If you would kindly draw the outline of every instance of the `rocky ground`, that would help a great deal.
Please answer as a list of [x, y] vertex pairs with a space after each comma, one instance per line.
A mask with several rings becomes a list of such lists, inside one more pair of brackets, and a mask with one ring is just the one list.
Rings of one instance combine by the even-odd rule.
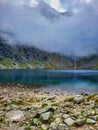
[[98, 130], [98, 94], [90, 94], [74, 95], [63, 93], [50, 93], [42, 92], [36, 89], [33, 90], [16, 87], [0, 87], [0, 130]]

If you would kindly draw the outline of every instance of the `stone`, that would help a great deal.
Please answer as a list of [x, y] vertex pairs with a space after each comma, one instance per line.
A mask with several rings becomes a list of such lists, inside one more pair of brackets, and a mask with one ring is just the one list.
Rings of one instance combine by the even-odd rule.
[[42, 123], [41, 128], [43, 130], [47, 130], [47, 127], [43, 124]]
[[8, 105], [6, 109], [6, 111], [17, 110], [20, 108], [16, 105], [11, 104], [13, 105]]
[[73, 101], [74, 97], [72, 96], [68, 96], [70, 97], [66, 97], [66, 100], [65, 98], [64, 102], [69, 101], [69, 102]]
[[56, 118], [54, 122], [55, 122], [59, 124], [61, 122], [61, 118]]
[[49, 127], [49, 130], [57, 130], [57, 128], [58, 124], [57, 124], [53, 122], [52, 122]]
[[12, 110], [12, 111], [7, 112], [6, 117], [11, 121], [17, 121], [23, 119], [24, 119], [24, 113], [22, 111], [18, 110], [14, 111], [16, 110]]
[[76, 119], [75, 122], [76, 127], [77, 126], [81, 126], [85, 124], [85, 120], [83, 119]]
[[92, 109], [88, 109], [87, 111], [87, 115], [90, 116], [91, 116], [95, 115], [95, 111]]
[[74, 120], [73, 119], [69, 117], [70, 118], [65, 119], [64, 122], [65, 123], [69, 126], [72, 126], [74, 124]]
[[35, 118], [39, 118], [42, 113], [50, 112], [54, 112], [55, 109], [52, 107], [47, 106], [47, 107], [44, 108], [39, 110], [35, 116]]
[[47, 113], [42, 113], [40, 117], [43, 122], [48, 122], [52, 116], [52, 112], [45, 112]]
[[33, 120], [30, 124], [32, 125], [32, 124], [36, 126], [37, 126], [41, 125], [41, 121], [40, 123], [39, 119], [36, 118], [34, 119]]
[[89, 118], [94, 120], [97, 121], [98, 121], [98, 115], [94, 115], [96, 116], [89, 116]]
[[87, 124], [95, 124], [97, 122], [95, 120], [91, 119], [88, 118], [87, 120]]
[[59, 124], [57, 128], [57, 130], [70, 130], [70, 128], [65, 124]]
[[52, 117], [54, 118], [61, 118], [62, 117], [62, 113], [58, 114], [57, 114]]
[[84, 102], [84, 97], [81, 95], [77, 95], [74, 99], [74, 103], [79, 104]]
[[71, 117], [67, 114], [64, 114], [63, 117], [65, 119]]

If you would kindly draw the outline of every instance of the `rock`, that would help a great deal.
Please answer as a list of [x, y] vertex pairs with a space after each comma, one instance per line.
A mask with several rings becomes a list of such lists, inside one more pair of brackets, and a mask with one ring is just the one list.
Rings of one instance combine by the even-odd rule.
[[32, 106], [24, 106], [26, 107], [22, 107], [23, 112], [24, 111], [27, 111], [32, 109]]
[[76, 119], [75, 122], [76, 127], [77, 126], [81, 126], [85, 124], [85, 120], [83, 119]]
[[45, 112], [47, 113], [42, 113], [40, 117], [43, 122], [48, 122], [52, 116], [52, 112]]
[[6, 109], [6, 111], [17, 110], [20, 108], [16, 105], [11, 104], [13, 105], [8, 105]]
[[61, 118], [56, 118], [54, 122], [59, 123], [57, 124], [61, 123]]
[[83, 113], [84, 117], [85, 115], [86, 117], [95, 115], [95, 111], [92, 109], [88, 109], [84, 111]]
[[64, 114], [63, 117], [65, 119], [71, 117], [67, 114]]
[[32, 129], [30, 130], [36, 130], [38, 129], [34, 126], [29, 127]]
[[34, 119], [30, 122], [30, 125], [34, 125], [37, 126], [41, 125], [41, 121], [40, 123], [39, 119], [36, 118]]
[[94, 120], [97, 121], [98, 119], [98, 115], [94, 115], [96, 116], [89, 116], [89, 118]]
[[74, 97], [72, 96], [68, 97], [66, 97], [64, 101], [64, 102], [68, 101], [70, 101], [68, 102], [73, 101]]
[[54, 96], [47, 99], [48, 100], [52, 101], [56, 100], [56, 97]]
[[52, 107], [47, 106], [47, 107], [44, 108], [38, 111], [38, 112], [35, 116], [35, 118], [39, 118], [42, 113], [45, 113], [51, 111], [49, 112], [54, 112], [55, 109]]
[[74, 99], [74, 103], [79, 104], [84, 102], [84, 97], [81, 95], [77, 95]]
[[16, 110], [12, 110], [12, 111], [7, 112], [6, 117], [11, 121], [18, 121], [24, 119], [24, 113], [22, 111], [18, 110], [14, 111]]
[[58, 124], [54, 123], [51, 123], [49, 129], [50, 130], [57, 130], [57, 128]]
[[69, 126], [72, 126], [74, 124], [74, 120], [73, 119], [69, 117], [70, 118], [65, 119], [64, 122], [65, 123]]
[[87, 112], [88, 116], [90, 116], [95, 115], [95, 111], [92, 109], [88, 109]]
[[58, 114], [57, 114], [52, 117], [54, 118], [58, 118], [62, 117], [62, 113]]
[[47, 130], [47, 127], [43, 124], [42, 123], [41, 128], [43, 130]]
[[97, 122], [95, 120], [91, 119], [88, 118], [87, 120], [87, 124], [95, 124]]
[[65, 125], [67, 124], [59, 123], [60, 124], [55, 123], [51, 123], [50, 128], [49, 126], [49, 130], [70, 130], [69, 126]]
[[70, 128], [65, 124], [59, 124], [57, 128], [57, 130], [70, 130]]

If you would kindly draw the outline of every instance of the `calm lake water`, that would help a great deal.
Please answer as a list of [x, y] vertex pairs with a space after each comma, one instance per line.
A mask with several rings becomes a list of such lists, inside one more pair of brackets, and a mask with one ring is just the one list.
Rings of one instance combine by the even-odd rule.
[[16, 83], [29, 84], [36, 85], [36, 86], [40, 85], [40, 89], [42, 90], [49, 91], [56, 91], [58, 89], [62, 90], [60, 91], [77, 92], [83, 92], [87, 93], [87, 92], [91, 93], [95, 92], [98, 93], [98, 70], [42, 70], [37, 70], [27, 69], [25, 70], [0, 70], [0, 83]]

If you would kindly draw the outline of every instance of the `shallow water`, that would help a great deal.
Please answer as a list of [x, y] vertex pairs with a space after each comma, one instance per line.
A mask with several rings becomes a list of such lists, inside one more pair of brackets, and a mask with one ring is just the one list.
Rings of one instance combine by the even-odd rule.
[[35, 69], [37, 70], [27, 69], [25, 70], [23, 69], [19, 70], [0, 70], [0, 82], [3, 83], [16, 83], [29, 84], [36, 85], [40, 85], [40, 89], [42, 90], [49, 91], [54, 91], [58, 89], [62, 91], [75, 92], [83, 92], [88, 93], [88, 92], [92, 93], [94, 92], [98, 93], [98, 70], [43, 70]]

